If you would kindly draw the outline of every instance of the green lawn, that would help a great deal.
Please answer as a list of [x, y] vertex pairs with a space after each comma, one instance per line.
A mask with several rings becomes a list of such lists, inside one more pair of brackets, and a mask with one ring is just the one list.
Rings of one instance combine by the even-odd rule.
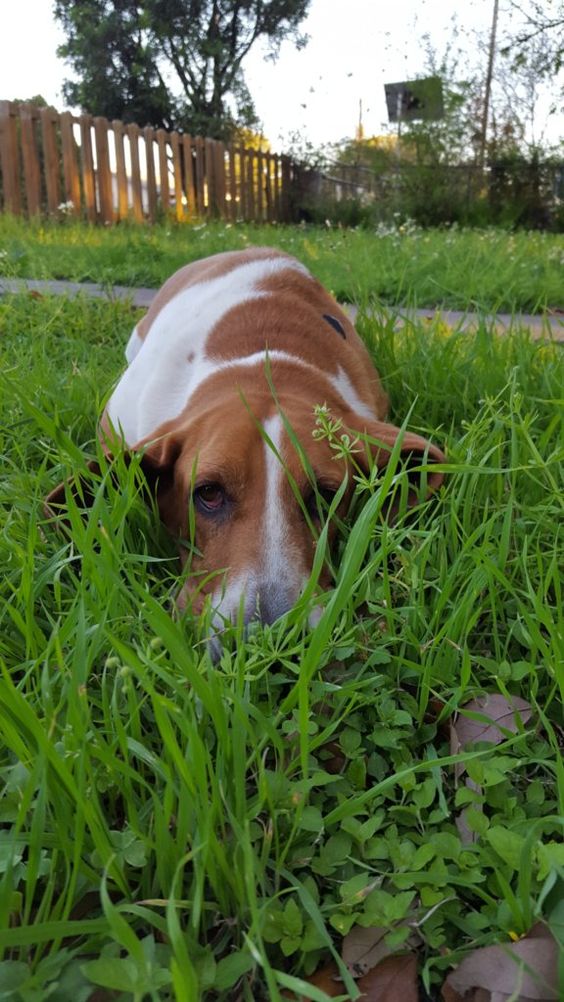
[[221, 250], [236, 249], [252, 244], [278, 246], [299, 257], [340, 300], [365, 303], [377, 299], [386, 303], [426, 307], [439, 306], [475, 310], [536, 312], [545, 307], [564, 307], [564, 235], [535, 232], [488, 230], [423, 230], [410, 224], [373, 230], [284, 226], [256, 226], [213, 223], [192, 225], [146, 226], [123, 225], [105, 229], [76, 224], [33, 224], [0, 215], [0, 274], [33, 278], [58, 278], [114, 284], [159, 286], [173, 271], [187, 262]]
[[[446, 332], [441, 325], [412, 326], [399, 333], [366, 318], [360, 325], [391, 395], [394, 418], [424, 432], [446, 447], [449, 474], [440, 495], [391, 526], [379, 514], [389, 484], [373, 477], [359, 486], [355, 517], [341, 535], [337, 583], [317, 628], [308, 631], [303, 606], [280, 623], [244, 638], [234, 629], [220, 662], [213, 666], [205, 650], [205, 623], [170, 618], [170, 599], [177, 589], [177, 560], [172, 543], [140, 499], [135, 465], [95, 482], [95, 506], [84, 519], [72, 509], [70, 539], [43, 520], [42, 498], [53, 485], [95, 452], [95, 424], [104, 396], [119, 372], [134, 313], [126, 305], [23, 295], [0, 299], [2, 503], [0, 637], [0, 997], [18, 1002], [85, 1002], [95, 1000], [274, 1000], [340, 951], [362, 929], [382, 929], [388, 951], [409, 949], [417, 958], [421, 992], [436, 1001], [447, 973], [479, 947], [496, 943], [508, 948], [543, 917], [564, 954], [563, 891], [564, 772], [558, 744], [562, 734], [562, 492], [564, 359], [559, 347], [530, 341], [523, 332], [499, 339], [482, 327], [475, 336]], [[186, 255], [190, 232], [126, 231], [119, 281], [157, 281], [157, 271]], [[100, 279], [100, 270], [77, 271], [107, 233], [93, 230], [83, 246], [67, 227], [59, 230], [60, 273]], [[495, 744], [477, 740], [475, 724], [493, 714], [472, 701], [486, 694], [506, 708]], [[46, 229], [20, 273], [47, 274], [58, 231]], [[365, 234], [292, 232], [296, 252], [309, 239], [345, 248]], [[464, 752], [448, 731], [454, 721], [457, 735], [474, 722], [474, 744]], [[331, 264], [352, 292], [345, 249]], [[340, 982], [341, 998], [354, 998], [354, 982]], [[304, 998], [325, 999], [322, 989], [305, 985]], [[507, 701], [520, 697], [523, 716], [515, 717]], [[25, 231], [14, 226], [10, 240], [24, 244]]]

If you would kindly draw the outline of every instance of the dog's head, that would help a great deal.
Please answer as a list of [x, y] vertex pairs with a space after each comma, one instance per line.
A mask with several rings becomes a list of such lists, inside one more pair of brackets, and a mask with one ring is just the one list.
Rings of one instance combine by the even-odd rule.
[[[183, 563], [190, 557], [189, 573], [177, 603], [199, 612], [209, 595], [218, 632], [226, 621], [258, 619], [266, 624], [275, 621], [295, 604], [311, 574], [318, 532], [331, 505], [333, 514], [344, 516], [355, 488], [354, 470], [386, 466], [401, 431], [388, 423], [362, 420], [352, 413], [328, 414], [339, 422], [334, 436], [321, 431], [313, 409], [299, 397], [280, 398], [278, 403], [250, 394], [244, 406], [238, 397], [220, 398], [200, 412], [195, 406], [185, 420], [166, 430], [158, 440], [144, 444], [143, 465], [148, 478], [155, 487], [161, 518], [180, 543]], [[408, 505], [420, 499], [422, 480], [427, 493], [438, 488], [443, 475], [432, 466], [445, 460], [439, 448], [412, 433], [402, 433], [400, 459], [411, 466]], [[350, 457], [335, 448], [344, 433], [352, 438], [356, 429], [362, 433]], [[330, 572], [326, 567], [318, 580], [321, 589], [330, 585]], [[335, 519], [328, 526], [329, 545], [335, 534]]]
[[[160, 427], [158, 437], [133, 446], [142, 453], [141, 464], [149, 487], [155, 494], [162, 520], [179, 543], [182, 562], [189, 560], [186, 581], [176, 602], [199, 613], [209, 597], [214, 614], [214, 631], [219, 634], [228, 620], [274, 622], [294, 605], [309, 579], [316, 550], [316, 538], [331, 506], [332, 515], [345, 516], [355, 485], [354, 472], [386, 467], [400, 435], [400, 459], [408, 468], [408, 505], [437, 488], [444, 477], [433, 465], [444, 462], [443, 452], [423, 438], [380, 421], [366, 419], [346, 408], [338, 395], [327, 401], [325, 428], [321, 427], [305, 390], [281, 393], [277, 399], [249, 381], [243, 394], [235, 392], [231, 383], [218, 379], [196, 395], [182, 417]], [[65, 484], [54, 489], [46, 500], [46, 512], [51, 516], [65, 501]], [[353, 440], [357, 431], [360, 435], [351, 452], [341, 448], [343, 434]], [[332, 581], [327, 565], [319, 577], [318, 585], [325, 589]], [[113, 450], [112, 429], [102, 422], [109, 452]], [[80, 483], [82, 502], [88, 504], [88, 483]], [[328, 525], [329, 547], [335, 536], [335, 518]], [[393, 513], [396, 505], [393, 501], [387, 507]]]

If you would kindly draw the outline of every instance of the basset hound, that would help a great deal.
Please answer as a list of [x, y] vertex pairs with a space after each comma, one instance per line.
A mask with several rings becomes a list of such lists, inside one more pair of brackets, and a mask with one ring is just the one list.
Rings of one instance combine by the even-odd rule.
[[[311, 526], [321, 519], [320, 498], [330, 501], [348, 476], [338, 513], [345, 512], [354, 489], [349, 457], [338, 453], [326, 435], [316, 434], [316, 404], [341, 433], [361, 435], [354, 460], [365, 467], [369, 449], [376, 466], [385, 466], [400, 430], [386, 421], [388, 402], [369, 354], [346, 314], [301, 262], [278, 250], [263, 247], [218, 254], [185, 266], [167, 280], [132, 333], [126, 349], [127, 366], [106, 405], [98, 431], [108, 454], [118, 438], [129, 450], [143, 450], [143, 466], [154, 482], [161, 519], [180, 542], [195, 534], [189, 572], [178, 601], [199, 611], [208, 597], [214, 610], [214, 628], [218, 635], [224, 623], [242, 615], [245, 624], [256, 617], [266, 624], [275, 621], [295, 604], [310, 575], [316, 545]], [[425, 468], [427, 491], [436, 490], [444, 477], [432, 465], [446, 460], [440, 449], [418, 435], [405, 432], [400, 447], [414, 465]], [[49, 514], [65, 498], [62, 484], [46, 499]], [[327, 588], [330, 571], [323, 571], [319, 584]], [[181, 545], [181, 560], [186, 562], [188, 550]]]

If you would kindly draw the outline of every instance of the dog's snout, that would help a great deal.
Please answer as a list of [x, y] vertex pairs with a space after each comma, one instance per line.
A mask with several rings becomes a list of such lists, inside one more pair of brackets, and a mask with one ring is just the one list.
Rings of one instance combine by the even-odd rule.
[[249, 608], [250, 615], [247, 622], [253, 619], [258, 619], [262, 624], [269, 625], [275, 622], [294, 605], [297, 596], [292, 589], [273, 582], [265, 582], [258, 585], [255, 598], [254, 607]]

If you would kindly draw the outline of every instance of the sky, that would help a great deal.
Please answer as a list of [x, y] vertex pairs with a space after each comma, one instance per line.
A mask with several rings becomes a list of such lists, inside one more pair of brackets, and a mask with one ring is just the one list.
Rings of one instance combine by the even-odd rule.
[[[311, 0], [310, 13], [301, 29], [311, 37], [307, 46], [298, 52], [292, 43], [283, 43], [277, 62], [265, 61], [262, 47], [252, 50], [245, 63], [245, 76], [266, 136], [276, 150], [288, 149], [291, 135], [298, 133], [315, 147], [355, 135], [361, 101], [364, 135], [380, 134], [387, 117], [383, 84], [414, 78], [427, 72], [424, 35], [429, 35], [433, 47], [440, 58], [450, 49], [454, 52], [452, 17], [457, 19], [460, 40], [467, 44], [476, 65], [485, 64], [487, 54], [479, 49], [479, 38], [488, 39], [494, 0], [394, 0], [394, 4], [372, 0]], [[65, 38], [52, 16], [52, 0], [0, 0], [0, 99], [27, 98], [39, 92], [60, 110], [64, 107], [61, 88], [65, 76], [73, 76], [68, 67], [56, 56], [56, 48]], [[562, 122], [548, 118], [547, 138], [554, 143], [560, 138]], [[547, 94], [541, 108], [538, 132], [543, 126], [549, 99]], [[508, 16], [501, 6], [500, 29], [507, 27]]]

